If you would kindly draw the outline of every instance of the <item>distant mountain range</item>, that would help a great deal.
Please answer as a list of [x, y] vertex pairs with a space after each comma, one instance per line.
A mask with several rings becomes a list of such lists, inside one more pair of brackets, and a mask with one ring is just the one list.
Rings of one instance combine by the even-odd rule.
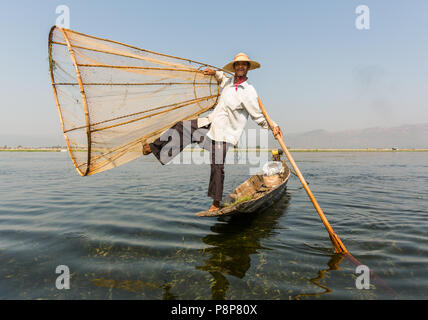
[[[325, 130], [316, 130], [303, 133], [289, 133], [285, 132], [285, 143], [290, 148], [394, 148], [428, 148], [428, 122], [423, 124], [405, 125], [394, 127], [376, 127], [357, 130], [349, 130], [336, 132], [332, 132]], [[0, 134], [0, 147], [7, 146], [12, 147], [16, 147], [20, 145], [26, 147], [38, 147], [65, 146], [64, 137], [60, 133], [51, 136], [43, 135], [22, 136], [6, 135]], [[273, 136], [269, 133], [269, 147], [278, 147], [278, 143], [274, 140]]]
[[332, 132], [324, 130], [318, 130], [302, 133], [298, 133], [286, 135], [286, 145], [292, 148], [394, 148], [428, 148], [428, 123], [423, 124], [407, 125], [386, 128], [384, 127], [376, 127], [357, 130], [349, 130], [337, 132]]

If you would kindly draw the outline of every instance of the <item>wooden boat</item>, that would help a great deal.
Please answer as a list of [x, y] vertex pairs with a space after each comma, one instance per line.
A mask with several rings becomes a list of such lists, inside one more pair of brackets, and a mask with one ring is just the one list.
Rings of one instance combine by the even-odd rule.
[[267, 209], [282, 196], [286, 189], [286, 186], [291, 172], [284, 159], [282, 162], [284, 170], [280, 175], [280, 184], [274, 187], [267, 187], [265, 186], [262, 172], [255, 174], [240, 185], [231, 192], [222, 204], [221, 209], [213, 211], [202, 211], [197, 213], [196, 215], [202, 217], [209, 217], [227, 215], [239, 213], [250, 213]]

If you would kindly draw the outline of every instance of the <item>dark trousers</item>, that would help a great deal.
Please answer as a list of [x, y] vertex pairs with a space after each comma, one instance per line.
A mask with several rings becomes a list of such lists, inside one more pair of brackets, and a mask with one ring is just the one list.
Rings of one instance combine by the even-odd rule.
[[217, 201], [222, 201], [224, 178], [224, 164], [229, 143], [221, 141], [216, 141], [212, 140], [206, 135], [209, 129], [209, 125], [198, 129], [196, 118], [195, 120], [180, 121], [164, 133], [152, 143], [149, 144], [152, 152], [163, 165], [167, 163], [177, 155], [188, 145], [194, 143], [198, 143], [201, 147], [210, 152], [211, 166], [211, 171], [208, 192], [208, 196]]

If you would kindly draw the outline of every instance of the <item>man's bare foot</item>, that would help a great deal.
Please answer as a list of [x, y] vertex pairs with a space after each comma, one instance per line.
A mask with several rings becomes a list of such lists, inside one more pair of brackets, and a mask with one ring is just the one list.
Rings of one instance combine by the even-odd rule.
[[215, 211], [220, 209], [221, 208], [213, 205], [209, 208], [208, 212], [209, 211]]
[[144, 144], [143, 147], [143, 155], [147, 155], [151, 153], [152, 153], [151, 149], [149, 145], [150, 144]]
[[220, 209], [220, 201], [213, 201], [213, 203], [211, 207], [210, 207], [208, 211], [215, 211]]

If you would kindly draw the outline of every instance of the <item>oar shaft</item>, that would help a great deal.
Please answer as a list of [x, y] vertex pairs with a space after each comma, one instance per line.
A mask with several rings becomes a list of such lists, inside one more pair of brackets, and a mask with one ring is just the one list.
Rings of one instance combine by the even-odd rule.
[[[331, 226], [324, 214], [316, 199], [313, 194], [305, 180], [293, 158], [285, 145], [284, 140], [275, 135], [275, 137], [280, 144], [290, 163], [294, 169], [302, 184], [309, 197], [320, 217], [323, 223], [329, 234], [334, 247], [336, 252], [345, 254], [348, 253], [346, 248]], [[258, 99], [259, 105], [272, 131], [274, 127], [273, 123], [266, 111], [259, 97]]]

